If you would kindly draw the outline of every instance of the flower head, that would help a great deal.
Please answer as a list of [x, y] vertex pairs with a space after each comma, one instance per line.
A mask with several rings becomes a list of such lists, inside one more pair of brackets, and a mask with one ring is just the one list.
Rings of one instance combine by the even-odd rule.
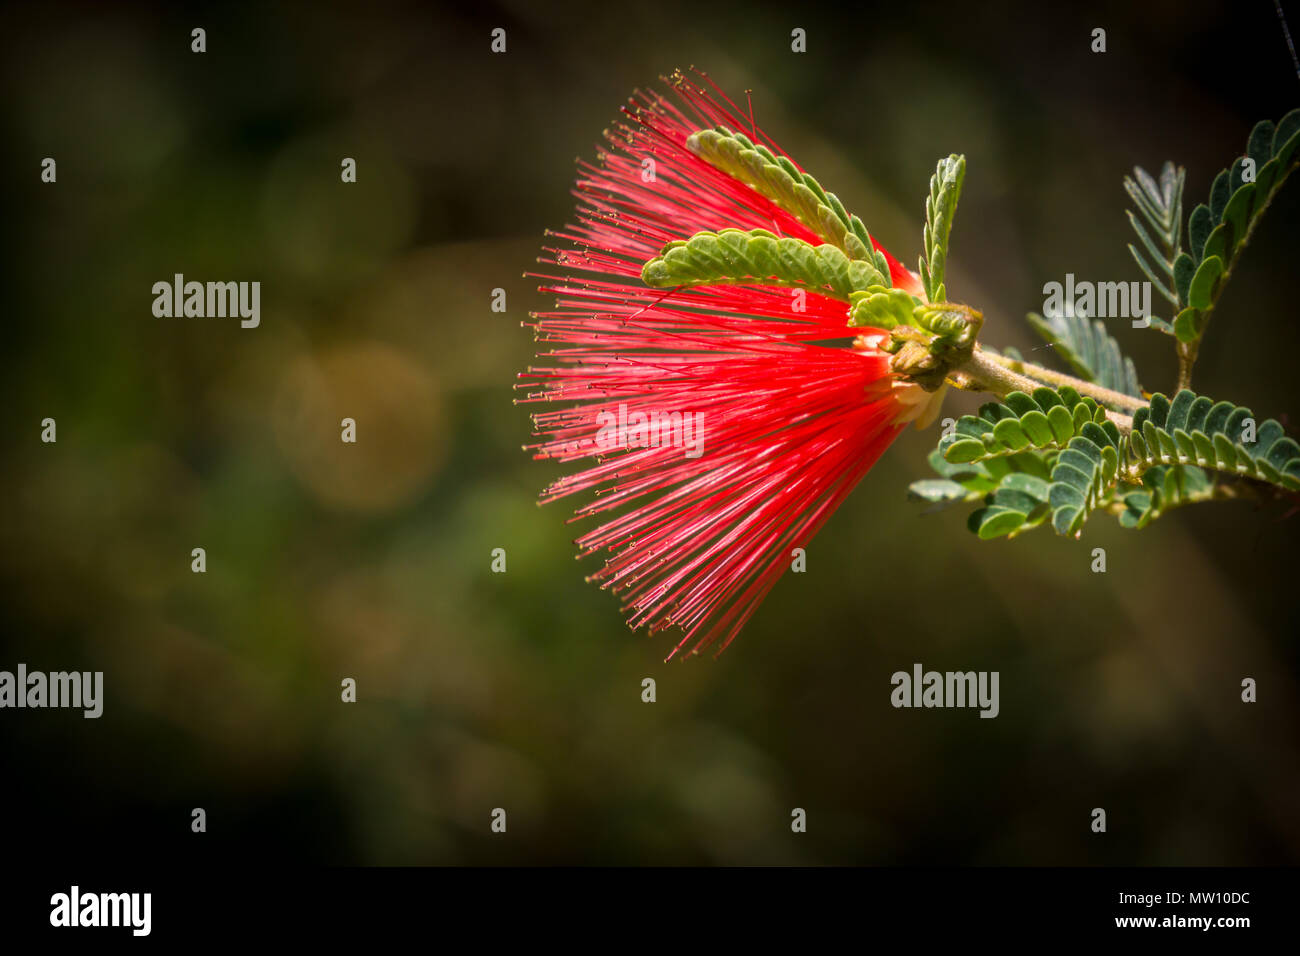
[[886, 331], [849, 324], [849, 301], [893, 289], [920, 304], [921, 283], [726, 97], [677, 75], [668, 93], [638, 92], [595, 163], [579, 162], [577, 218], [544, 253], [541, 291], [555, 295], [556, 309], [532, 315], [546, 364], [521, 374], [524, 401], [566, 404], [534, 415], [536, 457], [586, 465], [545, 488], [542, 501], [588, 493], [573, 520], [595, 517], [602, 523], [577, 539], [580, 555], [604, 554], [606, 563], [589, 578], [620, 594], [630, 627], [680, 628], [684, 634], [674, 650], [729, 644], [793, 560], [904, 427], [936, 410], [933, 394], [892, 374]]

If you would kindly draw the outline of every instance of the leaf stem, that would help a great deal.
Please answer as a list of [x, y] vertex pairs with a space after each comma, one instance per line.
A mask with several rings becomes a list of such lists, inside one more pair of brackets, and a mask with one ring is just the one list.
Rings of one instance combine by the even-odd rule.
[[1126, 410], [1135, 410], [1149, 404], [1146, 400], [1117, 391], [1037, 365], [999, 355], [984, 352], [990, 360], [1014, 371], [1046, 384], [1072, 387], [1081, 394], [1094, 398], [1098, 403]]
[[1251, 211], [1244, 235], [1235, 244], [1229, 261], [1224, 263], [1223, 273], [1215, 283], [1210, 303], [1205, 309], [1199, 310], [1202, 314], [1199, 330], [1190, 342], [1178, 342], [1176, 348], [1179, 365], [1177, 386], [1179, 390], [1191, 387], [1192, 370], [1198, 356], [1200, 342], [1204, 335], [1211, 313], [1217, 304], [1218, 299], [1231, 278], [1233, 270], [1240, 260], [1266, 210], [1280, 191], [1282, 186], [1297, 167], [1293, 161], [1272, 184], [1261, 205]]
[[1177, 342], [1176, 351], [1178, 362], [1178, 372], [1176, 390], [1190, 388], [1192, 371], [1199, 349], [1199, 338], [1189, 343]]
[[[989, 392], [1003, 398], [1012, 391], [1031, 393], [1036, 388], [1048, 385], [1057, 387], [1068, 386], [1106, 406], [1114, 406], [1129, 412], [1148, 405], [1146, 401], [1076, 378], [1028, 363], [1013, 360], [990, 352], [976, 345], [970, 358], [950, 372], [947, 381], [955, 387], [967, 390]], [[1112, 408], [1107, 408], [1107, 416], [1125, 434], [1132, 430], [1132, 420], [1130, 416]]]

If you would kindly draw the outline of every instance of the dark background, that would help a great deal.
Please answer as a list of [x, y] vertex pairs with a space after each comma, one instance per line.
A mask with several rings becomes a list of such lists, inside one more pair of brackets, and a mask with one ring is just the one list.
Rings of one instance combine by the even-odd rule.
[[[1300, 88], [1271, 3], [872, 5], [522, 3], [455, 7], [400, 5], [35, 6], [9, 9], [2, 47], [6, 232], [1, 669], [104, 670], [106, 705], [99, 721], [72, 711], [0, 711], [0, 773], [6, 852], [33, 857], [367, 863], [705, 863], [1250, 864], [1300, 861], [1295, 519], [1243, 503], [1172, 513], [1139, 534], [1098, 516], [1076, 542], [1040, 530], [1010, 543], [975, 541], [960, 509], [928, 515], [904, 496], [938, 434], [907, 432], [812, 543], [805, 575], [788, 575], [723, 657], [663, 665], [671, 640], [629, 634], [611, 596], [583, 583], [564, 507], [533, 504], [558, 467], [529, 460], [527, 409], [512, 406], [512, 383], [534, 347], [519, 321], [546, 301], [526, 277], [546, 229], [570, 221], [572, 158], [590, 154], [628, 92], [677, 67], [701, 66], [735, 97], [752, 88], [757, 121], [909, 264], [920, 250], [924, 192], [937, 157], [961, 150], [970, 164], [950, 251], [949, 294], [984, 309], [990, 345], [1036, 346], [1024, 321], [1050, 279], [1136, 280], [1120, 179], [1135, 164], [1185, 163], [1189, 211], [1262, 117], [1275, 120], [1300, 101]], [[1290, 184], [1259, 231], [1213, 318], [1195, 383], [1275, 418], [1300, 413], [1294, 283], [1300, 188]], [[1001, 672], [1001, 715], [890, 708], [890, 674], [912, 666]], [[263, 321], [153, 318], [151, 285], [178, 272], [199, 280], [261, 280]], [[1172, 388], [1172, 344], [1156, 332], [1117, 331], [1149, 390]], [[358, 445], [338, 442], [342, 416], [358, 419]], [[359, 183], [339, 183], [341, 157], [357, 158]], [[491, 808], [508, 809], [508, 834], [489, 833]], [[1244, 676], [1259, 680], [1259, 703], [1239, 702]], [[488, 52], [494, 26], [508, 29], [508, 53]], [[808, 810], [808, 833], [790, 833], [791, 807]], [[341, 678], [358, 680], [359, 702], [339, 702]], [[191, 548], [207, 548], [208, 573], [190, 573]], [[43, 157], [57, 158], [58, 184], [39, 182]], [[207, 809], [208, 833], [190, 833], [191, 808]], [[1089, 831], [1091, 808], [1108, 810], [1108, 833]], [[1092, 547], [1107, 549], [1108, 573], [1090, 573]], [[505, 316], [488, 310], [493, 287], [509, 292]], [[1108, 30], [1108, 53], [1089, 52], [1093, 27]], [[58, 444], [39, 442], [44, 417], [58, 420]], [[494, 547], [508, 550], [508, 573], [489, 573]], [[640, 702], [644, 676], [658, 679], [658, 703]], [[194, 26], [207, 29], [207, 54], [189, 52]], [[808, 31], [808, 53], [790, 53], [792, 28]]]

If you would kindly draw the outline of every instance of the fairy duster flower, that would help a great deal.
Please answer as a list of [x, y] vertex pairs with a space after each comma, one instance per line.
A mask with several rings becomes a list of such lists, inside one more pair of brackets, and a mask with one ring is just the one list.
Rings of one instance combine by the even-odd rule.
[[678, 73], [665, 92], [637, 92], [594, 162], [579, 161], [576, 221], [556, 233], [542, 258], [541, 291], [555, 297], [555, 308], [531, 315], [543, 363], [521, 374], [522, 401], [556, 406], [534, 414], [534, 456], [577, 466], [543, 491], [541, 501], [584, 495], [572, 519], [598, 522], [575, 540], [581, 556], [602, 555], [605, 563], [588, 578], [620, 596], [630, 627], [683, 632], [672, 653], [730, 644], [786, 569], [909, 422], [926, 423], [939, 409], [942, 376], [928, 389], [890, 369], [900, 345], [871, 319], [925, 306], [922, 280], [900, 263], [724, 95]]

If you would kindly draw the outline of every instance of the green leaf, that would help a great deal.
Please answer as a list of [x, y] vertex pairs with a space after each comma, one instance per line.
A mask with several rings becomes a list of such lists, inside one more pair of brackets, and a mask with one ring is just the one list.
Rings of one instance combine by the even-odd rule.
[[1124, 177], [1123, 186], [1139, 212], [1125, 211], [1145, 253], [1131, 244], [1127, 247], [1141, 269], [1159, 292], [1176, 307], [1178, 302], [1174, 280], [1174, 264], [1181, 252], [1182, 197], [1186, 171], [1166, 161], [1158, 181], [1140, 167], [1135, 167], [1133, 177]]
[[1300, 491], [1300, 444], [1285, 435], [1285, 429], [1274, 419], [1257, 425], [1254, 442], [1246, 442], [1246, 423], [1255, 421], [1249, 409], [1211, 400], [1184, 389], [1171, 402], [1162, 394], [1153, 395], [1150, 406], [1135, 412], [1128, 448], [1128, 461], [1149, 472], [1156, 466], [1192, 466], [1260, 480], [1291, 491]]
[[1053, 345], [1056, 352], [1080, 377], [1113, 390], [1136, 397], [1141, 397], [1141, 390], [1132, 360], [1122, 355], [1117, 342], [1106, 330], [1104, 323], [1070, 314], [1045, 317], [1031, 312], [1026, 319], [1043, 339]]
[[1028, 495], [1040, 503], [1048, 501], [1048, 481], [1038, 476], [1024, 472], [1016, 472], [1008, 475], [999, 486], [1001, 490], [1013, 491]]
[[1252, 218], [1260, 213], [1265, 202], [1270, 198], [1274, 185], [1277, 181], [1278, 171], [1283, 167], [1276, 156], [1263, 165], [1258, 171], [1249, 215]]
[[946, 479], [923, 479], [910, 483], [909, 488], [909, 494], [915, 498], [931, 502], [941, 502], [965, 499], [969, 492], [962, 484]]
[[1295, 156], [1297, 149], [1300, 145], [1300, 107], [1288, 113], [1277, 124], [1272, 145], [1272, 156], [1284, 167], [1288, 165]]
[[1277, 156], [1283, 144], [1300, 132], [1300, 107], [1289, 112], [1277, 123], [1272, 144], [1272, 155]]
[[762, 229], [750, 230], [725, 229], [719, 232], [699, 232], [689, 239], [670, 242], [642, 268], [642, 279], [646, 285], [657, 288], [728, 284], [804, 287], [848, 302], [852, 293], [887, 284], [873, 263], [865, 260], [851, 260], [836, 246], [828, 244], [813, 246], [800, 239], [781, 237]]
[[1210, 500], [1214, 494], [1214, 482], [1206, 471], [1196, 466], [1161, 465], [1147, 469], [1142, 478], [1142, 490], [1133, 490], [1122, 495], [1124, 510], [1119, 515], [1121, 526], [1140, 529], [1173, 508], [1200, 501]]
[[927, 300], [931, 302], [942, 302], [947, 300], [945, 281], [946, 260], [951, 228], [965, 173], [965, 158], [957, 153], [939, 161], [931, 180], [926, 205], [926, 222], [924, 230], [924, 254], [919, 265]]
[[1048, 499], [1048, 482], [1041, 477], [1021, 471], [1013, 471], [1005, 475], [996, 490], [985, 498], [986, 506], [972, 514], [968, 526], [981, 538], [1011, 537], [1043, 524], [1050, 514]]
[[945, 460], [955, 463], [961, 463], [972, 462], [988, 456], [982, 441], [970, 438], [954, 440], [943, 452]]
[[[1244, 235], [1251, 208], [1256, 187], [1255, 183], [1247, 183], [1234, 193], [1225, 208], [1222, 223], [1219, 228], [1230, 226], [1232, 230], [1231, 236], [1235, 238]], [[1224, 252], [1230, 255], [1235, 251], [1235, 243], [1225, 239]], [[1214, 250], [1213, 254], [1221, 254]]]
[[1189, 243], [1194, 265], [1200, 261], [1204, 247], [1209, 235], [1217, 221], [1213, 216], [1209, 207], [1204, 204], [1200, 204], [1193, 211], [1189, 219], [1188, 227]]
[[1193, 277], [1189, 290], [1188, 303], [1191, 308], [1203, 311], [1208, 310], [1212, 302], [1216, 284], [1224, 269], [1223, 261], [1219, 257], [1215, 256], [1203, 261]]
[[1212, 222], [1219, 222], [1230, 195], [1229, 173], [1226, 169], [1219, 172], [1211, 186], [1210, 199], [1209, 203]]
[[967, 463], [1009, 456], [1027, 450], [1061, 449], [1075, 436], [1102, 421], [1114, 428], [1106, 419], [1105, 410], [1092, 399], [1079, 396], [1073, 389], [1064, 388], [1058, 391], [1043, 387], [1035, 390], [1032, 396], [1022, 392], [1012, 392], [1000, 403], [988, 403], [981, 407], [977, 416], [965, 415], [956, 421], [953, 431], [940, 439], [937, 450], [948, 463]]
[[1203, 249], [1202, 264], [1215, 256], [1223, 260], [1231, 243], [1232, 229], [1228, 223], [1220, 223], [1210, 234]]
[[1176, 334], [1172, 323], [1153, 315], [1147, 317], [1151, 326], [1164, 334], [1172, 336]]
[[1254, 161], [1257, 169], [1263, 166], [1273, 155], [1272, 145], [1276, 129], [1273, 123], [1267, 120], [1260, 120], [1252, 130], [1248, 138], [1246, 155]]
[[1058, 455], [1049, 486], [1049, 503], [1052, 509], [1052, 524], [1057, 533], [1064, 535], [1078, 535], [1088, 515], [1108, 493], [1117, 480], [1119, 469], [1119, 435], [1112, 423], [1109, 430], [1091, 421], [1069, 443], [1067, 448]]
[[835, 194], [825, 191], [814, 177], [799, 170], [787, 157], [777, 157], [765, 146], [753, 142], [743, 134], [721, 126], [694, 132], [687, 139], [686, 147], [714, 167], [748, 185], [783, 209], [795, 216], [815, 233], [844, 252], [852, 260], [867, 260], [883, 275], [883, 281], [874, 284], [890, 287], [888, 264], [882, 253], [875, 250], [867, 230], [858, 217], [849, 214]]
[[998, 485], [998, 479], [993, 478], [985, 464], [950, 463], [944, 460], [937, 450], [932, 450], [927, 457], [928, 462], [934, 471], [944, 478], [960, 484], [973, 494], [982, 495], [993, 490]]
[[1178, 299], [1179, 303], [1187, 301], [1187, 291], [1192, 283], [1192, 276], [1196, 274], [1196, 260], [1183, 251], [1174, 262], [1174, 287], [1178, 293]]
[[[1250, 133], [1245, 154], [1214, 177], [1208, 203], [1198, 204], [1189, 216], [1187, 250], [1171, 258], [1172, 288], [1181, 307], [1173, 322], [1173, 332], [1193, 355], [1226, 281], [1267, 205], [1300, 161], [1300, 108], [1287, 113], [1276, 125], [1266, 120], [1257, 123]], [[1245, 182], [1246, 158], [1254, 163], [1254, 182]], [[1164, 273], [1160, 262], [1153, 267], [1158, 278]], [[1127, 179], [1124, 186], [1132, 197], [1133, 191]], [[1164, 289], [1163, 280], [1156, 287]]]
[[1012, 536], [1041, 525], [1050, 516], [1047, 503], [1047, 487], [1055, 452], [1030, 450], [974, 463], [952, 463], [944, 460], [935, 449], [928, 458], [931, 467], [942, 477], [938, 479], [923, 479], [909, 485], [909, 497], [942, 505], [957, 501], [981, 501], [982, 505], [968, 519], [968, 528], [985, 537]]
[[1173, 326], [1175, 335], [1179, 342], [1188, 343], [1194, 341], [1200, 333], [1200, 328], [1198, 322], [1200, 313], [1194, 308], [1189, 307], [1178, 314], [1175, 319]]
[[850, 303], [848, 325], [852, 327], [870, 327], [888, 330], [900, 325], [915, 325], [917, 321], [915, 313], [917, 308], [923, 304], [920, 299], [900, 289], [892, 289], [874, 285], [863, 291], [854, 291], [849, 294]]
[[982, 539], [989, 539], [1008, 535], [1020, 528], [1028, 518], [1028, 514], [1018, 511], [994, 505], [990, 505], [981, 511], [981, 517], [978, 527], [977, 534]]

